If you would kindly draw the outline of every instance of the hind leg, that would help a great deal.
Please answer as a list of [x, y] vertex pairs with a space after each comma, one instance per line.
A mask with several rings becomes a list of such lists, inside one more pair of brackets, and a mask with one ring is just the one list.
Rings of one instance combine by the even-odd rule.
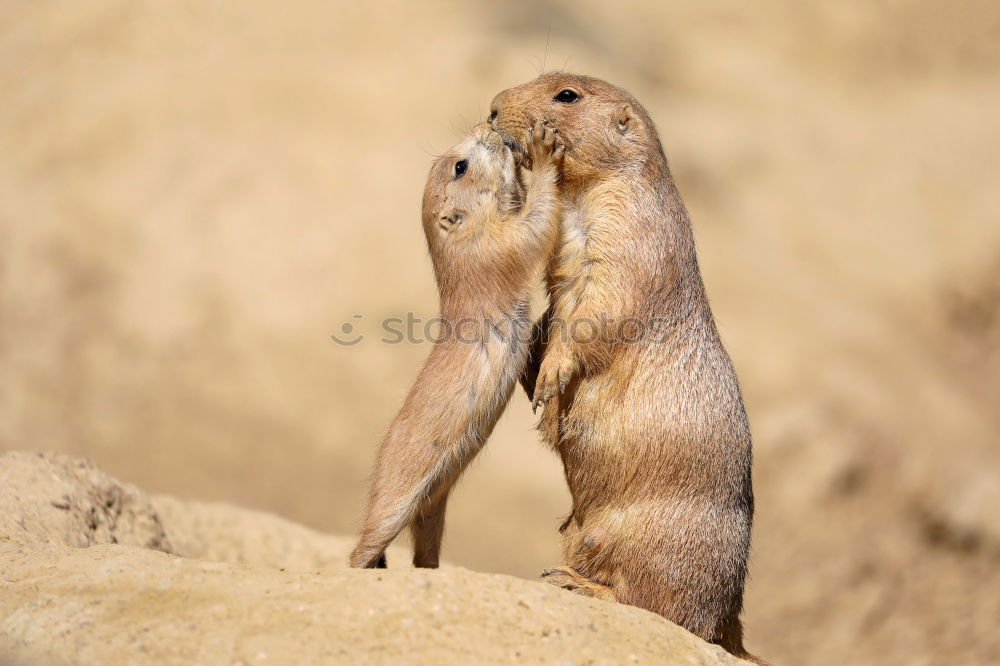
[[[377, 458], [369, 501], [361, 537], [350, 557], [350, 566], [354, 568], [379, 568], [384, 562], [384, 552], [400, 532], [416, 520], [415, 565], [420, 566], [435, 566], [443, 529], [444, 503], [435, 504], [436, 500], [446, 497], [450, 487], [479, 448], [453, 445], [440, 449], [432, 445], [420, 445], [389, 435], [384, 443]], [[402, 455], [399, 451], [405, 445], [410, 445], [409, 454], [423, 457], [409, 465], [394, 464], [395, 460]]]
[[571, 591], [578, 594], [608, 601], [618, 601], [615, 593], [610, 587], [592, 580], [570, 567], [562, 566], [543, 571], [541, 577], [545, 582]]
[[434, 497], [424, 502], [420, 507], [411, 525], [411, 529], [413, 537], [413, 566], [423, 568], [437, 568], [439, 564], [439, 559], [445, 521], [445, 511], [450, 488], [446, 488]]

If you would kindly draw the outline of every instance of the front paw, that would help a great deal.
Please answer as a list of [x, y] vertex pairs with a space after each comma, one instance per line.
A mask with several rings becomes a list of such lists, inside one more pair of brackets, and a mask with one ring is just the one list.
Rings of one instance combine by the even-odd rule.
[[550, 164], [558, 166], [562, 162], [564, 155], [564, 144], [558, 137], [558, 130], [548, 122], [539, 121], [535, 123], [533, 127], [529, 128], [525, 142], [531, 162], [532, 171], [544, 168]]
[[532, 402], [533, 411], [550, 400], [557, 395], [562, 393], [573, 377], [579, 370], [579, 363], [567, 347], [561, 344], [556, 344], [548, 349], [543, 359], [539, 370]]

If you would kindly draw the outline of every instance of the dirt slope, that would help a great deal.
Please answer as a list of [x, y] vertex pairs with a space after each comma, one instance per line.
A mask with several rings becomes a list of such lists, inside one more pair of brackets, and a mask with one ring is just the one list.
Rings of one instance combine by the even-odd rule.
[[343, 568], [349, 542], [318, 534], [275, 517], [225, 506], [184, 503], [163, 496], [152, 502], [135, 488], [119, 483], [86, 461], [55, 455], [7, 453], [0, 460], [0, 656], [22, 664], [457, 664], [631, 664], [723, 665], [741, 663], [676, 626], [640, 609], [588, 599], [540, 583], [459, 569], [359, 571]]

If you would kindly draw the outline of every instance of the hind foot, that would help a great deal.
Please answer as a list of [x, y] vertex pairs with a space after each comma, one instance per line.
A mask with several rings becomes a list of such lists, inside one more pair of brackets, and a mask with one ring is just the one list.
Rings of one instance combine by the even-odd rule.
[[571, 591], [578, 594], [608, 601], [617, 601], [616, 595], [610, 587], [594, 581], [584, 576], [572, 568], [563, 566], [544, 570], [540, 577], [548, 583]]
[[387, 568], [387, 562], [384, 550], [378, 550], [359, 544], [352, 553], [349, 562], [350, 567], [355, 568]]

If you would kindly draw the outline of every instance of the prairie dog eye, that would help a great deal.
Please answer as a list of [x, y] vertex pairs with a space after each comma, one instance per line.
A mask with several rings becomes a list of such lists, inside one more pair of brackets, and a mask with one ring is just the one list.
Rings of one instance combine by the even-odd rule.
[[570, 104], [574, 103], [580, 99], [580, 95], [571, 89], [564, 89], [557, 94], [553, 99], [554, 101], [566, 104]]
[[461, 178], [465, 174], [467, 170], [468, 164], [468, 160], [461, 160], [456, 162], [454, 167], [455, 179]]

